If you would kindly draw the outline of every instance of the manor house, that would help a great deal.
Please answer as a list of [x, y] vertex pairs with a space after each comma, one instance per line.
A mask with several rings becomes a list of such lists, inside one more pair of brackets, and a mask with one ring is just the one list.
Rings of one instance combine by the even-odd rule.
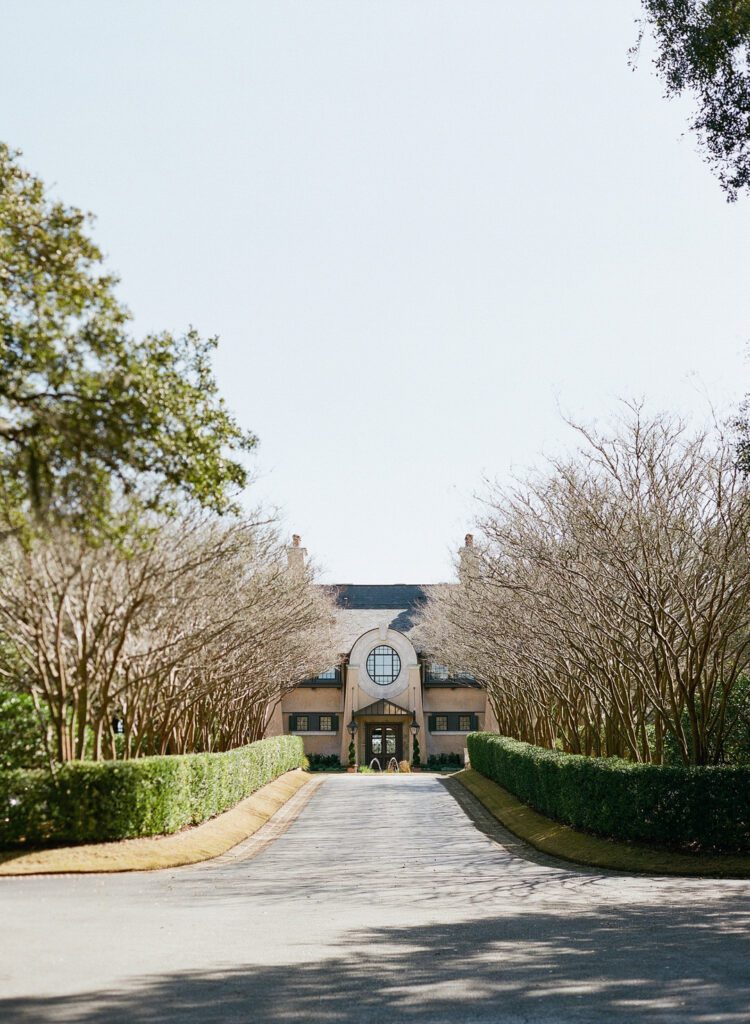
[[[466, 735], [473, 730], [497, 731], [497, 725], [484, 690], [470, 673], [452, 674], [423, 653], [412, 634], [417, 612], [426, 599], [431, 586], [415, 584], [373, 585], [344, 584], [327, 588], [336, 602], [336, 633], [339, 661], [316, 677], [305, 680], [284, 696], [271, 721], [267, 736], [290, 733], [303, 736], [306, 754], [337, 755], [346, 765], [350, 740], [354, 740], [359, 764], [369, 764], [376, 758], [383, 768], [391, 758], [412, 760], [413, 738], [418, 737], [421, 761], [427, 761], [430, 755], [457, 754], [463, 759]], [[290, 568], [303, 565], [307, 553], [296, 534], [288, 551]], [[460, 552], [462, 563], [472, 555], [473, 538], [469, 534]]]

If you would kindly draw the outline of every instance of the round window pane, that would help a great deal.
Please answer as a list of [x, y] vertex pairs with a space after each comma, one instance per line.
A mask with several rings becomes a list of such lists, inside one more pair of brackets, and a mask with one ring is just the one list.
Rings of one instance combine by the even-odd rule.
[[399, 676], [401, 669], [401, 662], [398, 653], [388, 645], [380, 645], [372, 650], [367, 658], [366, 665], [368, 674], [375, 683], [381, 685], [387, 685], [393, 682]]

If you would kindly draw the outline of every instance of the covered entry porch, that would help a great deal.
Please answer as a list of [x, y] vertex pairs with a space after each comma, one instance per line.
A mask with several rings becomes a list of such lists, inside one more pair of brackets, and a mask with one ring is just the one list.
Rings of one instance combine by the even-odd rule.
[[394, 758], [398, 762], [404, 760], [411, 760], [411, 742], [410, 737], [416, 722], [414, 712], [386, 700], [379, 700], [354, 712], [353, 717], [357, 727], [355, 743], [358, 763], [370, 766], [373, 760], [377, 761], [381, 768], [385, 769], [389, 761]]

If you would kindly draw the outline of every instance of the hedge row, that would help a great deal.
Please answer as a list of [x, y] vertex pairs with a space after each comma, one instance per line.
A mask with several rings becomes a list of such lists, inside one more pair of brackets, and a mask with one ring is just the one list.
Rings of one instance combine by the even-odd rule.
[[174, 832], [187, 825], [196, 824], [228, 809], [280, 775], [305, 763], [302, 739], [296, 736], [279, 736], [223, 753], [146, 757], [129, 761], [71, 762], [61, 766], [54, 776], [44, 770], [17, 770], [0, 772], [0, 848], [27, 844], [96, 842]]
[[467, 738], [472, 767], [545, 815], [579, 829], [604, 836], [699, 850], [750, 851], [750, 767], [721, 766], [711, 767], [673, 767], [639, 764], [615, 758], [606, 759], [565, 754], [493, 734], [475, 733]]

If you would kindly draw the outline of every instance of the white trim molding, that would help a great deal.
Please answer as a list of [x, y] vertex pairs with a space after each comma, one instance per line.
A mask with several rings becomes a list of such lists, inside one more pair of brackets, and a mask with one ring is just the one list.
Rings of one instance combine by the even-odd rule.
[[[391, 699], [407, 690], [410, 680], [410, 669], [418, 665], [416, 652], [409, 639], [403, 634], [384, 625], [366, 632], [356, 641], [351, 650], [349, 660], [350, 669], [357, 668], [357, 681], [361, 689], [375, 699]], [[373, 681], [368, 674], [366, 664], [368, 655], [374, 648], [384, 644], [392, 647], [400, 657], [401, 667], [398, 677], [390, 684], [381, 685]]]

